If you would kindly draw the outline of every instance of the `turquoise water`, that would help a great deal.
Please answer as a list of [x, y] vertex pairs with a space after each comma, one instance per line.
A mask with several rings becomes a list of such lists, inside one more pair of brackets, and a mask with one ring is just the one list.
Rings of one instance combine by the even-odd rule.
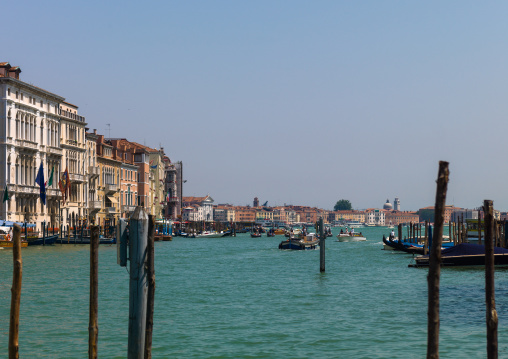
[[[236, 238], [202, 239], [174, 238], [172, 242], [155, 242], [156, 288], [153, 343], [153, 358], [424, 358], [426, 354], [427, 270], [406, 267], [411, 261], [412, 255], [382, 250], [381, 236], [390, 232], [385, 228], [363, 228], [367, 242], [340, 243], [333, 237], [326, 241], [326, 273], [319, 272], [319, 251], [280, 251], [277, 246], [283, 237], [253, 239], [243, 233]], [[88, 344], [89, 270], [89, 248], [86, 244], [23, 248], [23, 277], [19, 341], [21, 358], [87, 358]], [[443, 268], [441, 280], [441, 311], [440, 358], [486, 358], [484, 271], [480, 269], [457, 269]], [[98, 353], [100, 358], [125, 358], [127, 354], [129, 276], [126, 269], [116, 264], [116, 246], [101, 246], [99, 257], [99, 344]], [[12, 251], [0, 249], [0, 357], [7, 357], [7, 352], [12, 275]], [[508, 331], [506, 327], [508, 312], [508, 271], [500, 270], [496, 272], [496, 301], [499, 318], [499, 358], [508, 357]]]

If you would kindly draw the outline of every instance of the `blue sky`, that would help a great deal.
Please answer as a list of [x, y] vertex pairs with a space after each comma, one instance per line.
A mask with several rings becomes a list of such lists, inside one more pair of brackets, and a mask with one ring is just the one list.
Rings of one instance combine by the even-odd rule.
[[185, 195], [211, 195], [217, 203], [250, 204], [255, 196], [271, 205], [298, 204], [331, 209], [339, 198], [349, 199], [355, 208], [381, 207], [387, 198], [399, 197], [404, 211], [434, 204], [438, 160], [450, 161], [450, 179], [447, 203], [472, 208], [481, 205], [484, 199], [492, 199], [496, 209], [508, 210], [506, 143], [508, 131], [508, 70], [507, 23], [508, 3], [500, 1], [291, 1], [82, 1], [12, 1], [7, 11], [13, 16], [3, 16], [4, 42], [1, 60], [22, 67], [21, 79], [65, 97], [70, 102], [77, 105], [91, 127], [108, 136], [108, 123], [112, 137], [123, 137], [157, 148], [162, 145], [171, 160], [184, 162]]

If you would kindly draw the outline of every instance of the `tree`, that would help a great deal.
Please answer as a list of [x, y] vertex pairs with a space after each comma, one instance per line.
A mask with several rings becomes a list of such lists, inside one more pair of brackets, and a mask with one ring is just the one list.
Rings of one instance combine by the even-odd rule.
[[342, 199], [338, 201], [337, 201], [334, 207], [335, 212], [336, 211], [339, 210], [351, 210], [352, 208], [352, 206], [349, 200]]

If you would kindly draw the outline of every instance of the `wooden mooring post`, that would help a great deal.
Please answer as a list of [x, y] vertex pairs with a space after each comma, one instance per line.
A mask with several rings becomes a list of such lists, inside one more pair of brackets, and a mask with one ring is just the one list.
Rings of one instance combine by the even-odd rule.
[[147, 304], [146, 327], [145, 338], [144, 359], [151, 359], [152, 357], [151, 353], [152, 345], [153, 323], [155, 288], [154, 256], [154, 242], [155, 216], [150, 215], [149, 218], [147, 249], [147, 271], [148, 291]]
[[325, 272], [325, 241], [326, 237], [324, 233], [324, 228], [323, 219], [322, 216], [319, 220], [319, 235], [320, 255], [320, 272]]
[[128, 359], [142, 359], [144, 355], [147, 307], [148, 286], [146, 262], [147, 258], [146, 254], [148, 238], [148, 215], [141, 207], [137, 207], [130, 220], [129, 229], [129, 248], [130, 270], [129, 295], [129, 317], [128, 340]]
[[88, 348], [89, 359], [97, 359], [98, 333], [98, 283], [99, 241], [99, 231], [98, 227], [94, 226], [91, 228], [90, 249], [90, 297], [89, 320], [89, 350]]
[[21, 241], [21, 227], [14, 223], [13, 240], [13, 282], [11, 290], [11, 307], [10, 316], [9, 339], [8, 349], [9, 355], [9, 359], [15, 359], [19, 358], [19, 326], [20, 304], [21, 295], [22, 273]]
[[485, 226], [484, 230], [485, 238], [485, 284], [486, 306], [487, 343], [487, 359], [494, 359], [498, 358], [498, 342], [497, 338], [498, 324], [498, 318], [495, 303], [494, 276], [494, 229], [495, 223], [493, 215], [493, 201], [489, 200], [484, 200], [484, 220]]
[[441, 250], [444, 222], [445, 207], [446, 199], [447, 187], [449, 176], [448, 162], [440, 161], [438, 174], [435, 207], [434, 230], [430, 251], [428, 281], [428, 327], [427, 350], [427, 359], [439, 359], [439, 328], [440, 324], [439, 315], [439, 293], [440, 277], [441, 255]]

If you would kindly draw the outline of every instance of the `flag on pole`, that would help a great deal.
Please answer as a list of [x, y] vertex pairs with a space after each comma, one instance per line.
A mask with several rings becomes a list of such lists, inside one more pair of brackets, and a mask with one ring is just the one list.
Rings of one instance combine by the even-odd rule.
[[41, 201], [45, 206], [46, 202], [46, 198], [44, 176], [44, 172], [42, 160], [41, 162], [37, 176], [35, 181], [40, 187], [40, 195]]
[[54, 167], [53, 165], [50, 177], [48, 181], [47, 187], [48, 187], [52, 186], [53, 182], [54, 168]]
[[59, 183], [60, 190], [62, 193], [63, 199], [63, 203], [64, 205], [67, 197], [68, 188], [69, 189], [70, 188], [70, 184], [69, 177], [67, 169], [66, 169], [62, 175], [60, 180]]
[[7, 184], [6, 184], [3, 198], [3, 202], [7, 201], [11, 198], [9, 198], [8, 188]]

